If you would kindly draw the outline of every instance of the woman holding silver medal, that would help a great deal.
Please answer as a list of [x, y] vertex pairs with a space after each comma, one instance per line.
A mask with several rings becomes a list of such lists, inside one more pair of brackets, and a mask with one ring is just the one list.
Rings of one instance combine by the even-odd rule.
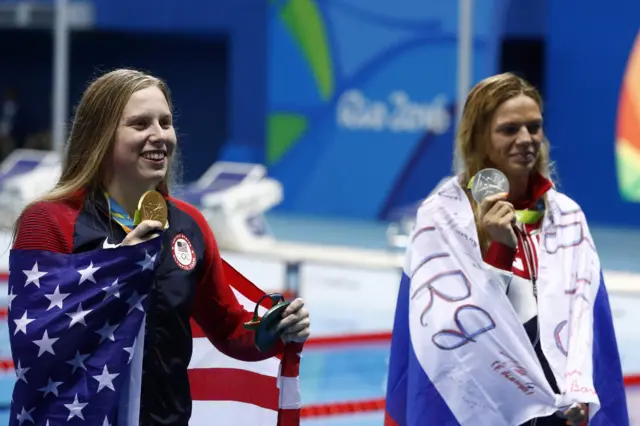
[[[556, 395], [561, 393], [553, 371], [544, 353], [541, 338], [553, 336], [541, 336], [538, 314], [538, 283], [540, 251], [540, 234], [548, 203], [548, 193], [554, 186], [551, 180], [549, 150], [549, 144], [544, 135], [541, 97], [537, 90], [524, 80], [512, 74], [503, 74], [483, 80], [470, 93], [466, 103], [458, 141], [458, 151], [465, 165], [465, 171], [461, 176], [461, 185], [466, 182], [470, 201], [475, 208], [478, 233], [485, 262], [495, 269], [509, 273], [505, 291], [530, 340], [545, 377]], [[588, 424], [590, 405], [578, 400], [568, 408], [548, 417], [533, 419], [526, 425], [551, 426]], [[485, 196], [477, 195], [474, 186], [479, 187], [483, 178], [502, 187], [502, 191]]]
[[387, 401], [387, 426], [415, 426], [426, 424], [449, 426], [539, 426], [574, 425], [624, 426], [629, 424], [621, 370], [609, 306], [598, 259], [583, 213], [575, 202], [555, 189], [550, 176], [549, 142], [544, 137], [541, 95], [528, 82], [510, 73], [485, 78], [471, 90], [465, 103], [457, 139], [456, 153], [460, 162], [457, 175], [439, 187], [419, 208], [399, 292], [394, 331], [392, 343]]
[[[113, 370], [123, 354], [140, 354], [141, 376], [139, 406], [130, 411], [135, 417], [122, 416], [127, 404], [103, 400], [111, 395], [91, 377], [74, 393], [64, 385], [54, 392], [63, 406], [44, 398], [38, 390], [38, 380], [46, 380], [33, 374], [38, 363], [26, 364], [33, 355], [33, 343], [13, 336], [12, 350], [24, 368], [26, 381], [15, 384], [14, 397], [16, 413], [40, 425], [53, 416], [96, 416], [89, 423], [117, 426], [148, 425], [187, 426], [191, 415], [192, 405], [188, 372], [193, 347], [190, 321], [192, 317], [215, 347], [225, 355], [244, 361], [265, 360], [294, 347], [298, 354], [309, 335], [310, 319], [303, 300], [297, 299], [287, 305], [273, 331], [282, 335], [275, 343], [258, 349], [254, 329], [256, 318], [239, 303], [228, 283], [244, 278], [222, 261], [211, 229], [202, 214], [193, 206], [172, 197], [170, 191], [177, 146], [169, 89], [162, 80], [135, 70], [121, 69], [102, 75], [87, 88], [76, 110], [60, 178], [52, 191], [26, 207], [17, 223], [12, 255], [14, 263], [27, 256], [44, 256], [34, 269], [45, 269], [45, 262], [60, 258], [60, 269], [92, 255], [106, 266], [91, 268], [93, 284], [110, 264], [124, 263], [137, 246], [144, 246], [143, 261], [133, 265], [140, 275], [156, 261], [148, 296], [133, 302], [128, 312], [143, 311], [146, 315], [143, 339], [125, 333], [125, 320], [112, 326], [111, 334], [89, 349], [88, 345], [104, 323], [91, 323], [105, 303], [119, 313], [118, 297], [125, 303], [125, 292], [143, 278], [94, 288], [77, 281], [75, 270], [70, 273], [68, 292], [95, 291], [98, 297], [81, 294], [61, 295], [62, 283], [49, 297], [65, 296], [38, 318], [36, 299], [28, 300], [29, 282], [24, 286], [24, 274], [16, 267], [11, 274], [14, 313], [36, 322], [25, 327], [48, 327], [53, 334], [52, 315], [60, 315], [60, 324], [79, 334], [83, 330], [76, 322], [86, 326], [88, 339], [78, 339], [76, 348], [54, 343], [50, 353], [60, 358], [58, 365], [41, 372], [61, 383], [76, 380], [93, 358], [100, 362], [98, 351], [109, 350], [110, 341], [125, 348], [115, 352], [116, 360], [103, 366], [119, 391], [125, 370]], [[71, 326], [61, 307], [68, 311], [83, 297]], [[51, 276], [39, 271], [43, 287]], [[152, 257], [145, 249], [160, 248]], [[54, 338], [62, 342], [67, 336], [61, 333]], [[143, 340], [139, 349], [134, 348], [138, 340]]]

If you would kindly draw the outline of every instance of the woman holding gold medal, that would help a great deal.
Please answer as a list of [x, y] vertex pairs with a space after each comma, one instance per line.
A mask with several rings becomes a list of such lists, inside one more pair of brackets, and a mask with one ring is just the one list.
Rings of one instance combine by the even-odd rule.
[[[301, 298], [289, 303], [275, 327], [283, 337], [265, 353], [256, 348], [255, 333], [247, 325], [253, 316], [239, 304], [227, 281], [235, 278], [226, 276], [213, 233], [201, 213], [194, 207], [169, 195], [177, 143], [169, 91], [164, 81], [137, 71], [122, 69], [102, 75], [87, 88], [77, 108], [59, 182], [51, 192], [26, 207], [17, 223], [11, 263], [10, 290], [17, 328], [11, 341], [14, 359], [22, 377], [15, 386], [12, 410], [19, 419], [52, 426], [75, 416], [86, 419], [88, 424], [135, 425], [187, 425], [191, 414], [191, 398], [187, 373], [192, 351], [191, 318], [195, 320], [218, 350], [241, 361], [259, 361], [283, 352], [285, 345], [300, 346], [309, 336], [310, 317]], [[140, 367], [141, 376], [122, 385], [118, 383], [128, 370], [117, 370], [121, 364]], [[122, 386], [132, 395], [138, 386], [139, 406], [131, 408], [126, 395], [117, 400], [109, 399], [115, 391], [124, 393]], [[43, 340], [49, 344], [43, 352], [37, 347]], [[98, 315], [109, 310], [107, 318]], [[40, 378], [33, 372], [42, 369]], [[37, 290], [46, 294], [35, 297]]]
[[391, 351], [385, 426], [439, 425], [444, 426], [536, 426], [577, 425], [622, 426], [629, 425], [620, 361], [600, 262], [583, 213], [577, 203], [555, 189], [549, 169], [549, 145], [544, 135], [541, 96], [528, 82], [508, 72], [481, 80], [470, 92], [465, 103], [456, 146], [461, 165], [456, 176], [444, 184], [420, 206], [407, 257], [398, 298]]

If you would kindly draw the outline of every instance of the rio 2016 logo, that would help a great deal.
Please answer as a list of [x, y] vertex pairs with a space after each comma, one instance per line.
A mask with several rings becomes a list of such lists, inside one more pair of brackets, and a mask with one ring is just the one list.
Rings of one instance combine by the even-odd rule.
[[411, 100], [409, 96], [405, 91], [397, 90], [391, 93], [388, 103], [383, 101], [371, 100], [366, 97], [362, 91], [353, 89], [343, 92], [338, 101], [336, 111], [336, 118], [338, 126], [351, 130], [365, 130], [381, 132], [387, 130], [393, 133], [408, 132], [420, 132], [431, 131], [437, 134], [444, 134], [451, 127], [452, 118], [447, 108], [448, 103], [445, 95], [439, 96], [430, 103], [419, 103]]
[[616, 128], [616, 159], [619, 191], [624, 200], [632, 202], [640, 202], [640, 33], [639, 33], [629, 57], [620, 95]]

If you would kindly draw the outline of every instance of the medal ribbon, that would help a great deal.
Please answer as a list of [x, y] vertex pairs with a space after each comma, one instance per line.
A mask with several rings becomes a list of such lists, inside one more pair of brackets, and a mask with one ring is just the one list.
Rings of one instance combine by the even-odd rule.
[[106, 191], [104, 194], [106, 198], [108, 203], [111, 216], [124, 230], [127, 233], [131, 232], [137, 224], [135, 222], [121, 205], [115, 201]]

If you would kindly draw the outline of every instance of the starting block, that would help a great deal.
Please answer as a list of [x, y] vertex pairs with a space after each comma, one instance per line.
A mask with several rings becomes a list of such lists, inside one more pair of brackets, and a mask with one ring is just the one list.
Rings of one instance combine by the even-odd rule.
[[7, 227], [12, 227], [19, 214], [28, 203], [52, 189], [59, 178], [61, 171], [61, 160], [58, 153], [51, 151], [44, 151], [20, 149], [12, 152], [0, 165], [0, 210], [2, 214], [0, 218], [0, 226]]
[[283, 188], [279, 182], [266, 176], [267, 170], [262, 164], [226, 162], [215, 162], [198, 180], [187, 187], [183, 199], [199, 207], [213, 230], [217, 243], [222, 250], [243, 251], [250, 251], [269, 246], [275, 241], [264, 214], [283, 200]]

